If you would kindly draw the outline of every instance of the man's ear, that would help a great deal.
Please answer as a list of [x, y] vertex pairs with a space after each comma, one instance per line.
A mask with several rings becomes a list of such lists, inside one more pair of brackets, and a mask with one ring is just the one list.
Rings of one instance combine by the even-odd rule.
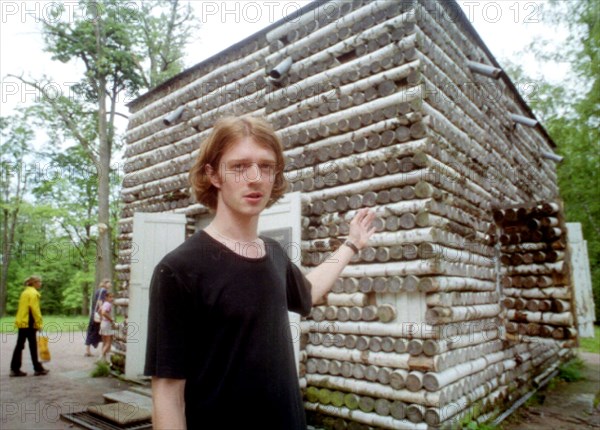
[[210, 164], [206, 164], [205, 167], [205, 172], [209, 178], [209, 179], [211, 183], [215, 188], [219, 189], [221, 185], [220, 176], [219, 178], [218, 172], [216, 172]]

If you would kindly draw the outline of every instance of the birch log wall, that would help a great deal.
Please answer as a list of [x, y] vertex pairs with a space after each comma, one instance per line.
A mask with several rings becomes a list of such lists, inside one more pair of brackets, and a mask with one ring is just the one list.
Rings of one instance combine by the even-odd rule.
[[119, 279], [128, 286], [133, 212], [178, 212], [188, 215], [190, 234], [208, 210], [192, 200], [186, 174], [216, 119], [224, 115], [256, 114], [266, 116], [279, 131], [287, 159], [286, 173], [293, 191], [302, 192], [302, 264], [311, 269], [340, 245], [358, 208], [370, 207], [375, 211], [377, 231], [371, 242], [344, 271], [324, 303], [316, 307], [302, 325], [301, 383], [312, 422], [334, 428], [422, 429], [453, 426], [466, 416], [483, 420], [498, 414], [546, 377], [565, 359], [574, 343], [572, 289], [566, 262], [566, 243], [553, 154], [554, 145], [454, 1], [343, 1], [320, 1], [305, 7], [296, 19], [275, 24], [185, 72], [133, 102], [127, 135], [126, 172], [122, 194], [124, 205], [120, 221]]
[[503, 304], [508, 310], [507, 315], [509, 322], [506, 323], [507, 337], [517, 338], [521, 336], [550, 337], [559, 340], [565, 340], [569, 344], [577, 337], [576, 324], [574, 320], [573, 301], [568, 252], [565, 233], [566, 229], [560, 205], [554, 201], [537, 206], [499, 209], [494, 211], [494, 219], [501, 226], [499, 238], [502, 253], [500, 258], [502, 265], [501, 281], [504, 293]]

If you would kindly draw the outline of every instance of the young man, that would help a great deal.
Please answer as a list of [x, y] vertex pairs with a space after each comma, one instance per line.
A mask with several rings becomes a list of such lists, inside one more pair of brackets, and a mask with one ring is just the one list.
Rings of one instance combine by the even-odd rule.
[[307, 316], [312, 305], [322, 300], [353, 255], [366, 244], [375, 229], [371, 225], [375, 214], [366, 210], [361, 210], [351, 222], [348, 240], [333, 256], [305, 277], [275, 241], [257, 235], [259, 214], [283, 196], [287, 185], [283, 175], [284, 159], [280, 142], [271, 126], [262, 119], [251, 117], [221, 119], [216, 123], [190, 173], [190, 180], [198, 201], [215, 211], [215, 217], [205, 229], [196, 233], [164, 258], [155, 269], [151, 283], [148, 337], [145, 374], [152, 377], [153, 402], [153, 425], [155, 429], [205, 428], [208, 423], [220, 423], [223, 428], [302, 429], [306, 427], [303, 407], [289, 331], [288, 310]]
[[38, 276], [31, 276], [24, 281], [25, 288], [20, 296], [18, 308], [16, 316], [15, 325], [18, 329], [18, 333], [17, 342], [12, 356], [10, 376], [14, 377], [27, 376], [26, 372], [21, 371], [22, 353], [26, 340], [29, 344], [29, 348], [35, 376], [46, 375], [49, 371], [43, 367], [38, 358], [36, 332], [42, 328], [42, 316], [40, 308], [40, 294], [38, 290], [42, 287], [42, 279]]

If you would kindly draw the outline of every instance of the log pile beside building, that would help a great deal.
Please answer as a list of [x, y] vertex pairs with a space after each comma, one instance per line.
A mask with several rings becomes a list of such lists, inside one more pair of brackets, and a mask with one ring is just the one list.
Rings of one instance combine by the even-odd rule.
[[572, 293], [565, 225], [560, 206], [557, 202], [548, 202], [538, 206], [513, 208], [494, 211], [494, 218], [500, 226], [501, 262], [503, 270], [501, 280], [504, 296], [502, 303], [508, 309], [506, 329], [509, 334], [517, 336], [551, 337], [558, 340], [566, 340], [575, 339], [577, 335], [572, 307]]
[[178, 212], [188, 215], [190, 232], [208, 211], [191, 199], [186, 174], [216, 119], [223, 115], [254, 114], [266, 116], [278, 130], [287, 156], [286, 174], [293, 190], [302, 194], [302, 264], [308, 268], [318, 265], [342, 243], [356, 210], [369, 206], [376, 214], [376, 235], [344, 271], [323, 304], [315, 307], [302, 327], [300, 379], [311, 421], [334, 428], [421, 429], [452, 426], [464, 419], [491, 419], [545, 379], [567, 355], [576, 338], [565, 236], [554, 162], [548, 158], [555, 146], [453, 1], [319, 1], [305, 8], [297, 20], [279, 22], [189, 70], [134, 102], [127, 135], [127, 175], [123, 185], [124, 207], [120, 222], [119, 279], [128, 284], [133, 212]]

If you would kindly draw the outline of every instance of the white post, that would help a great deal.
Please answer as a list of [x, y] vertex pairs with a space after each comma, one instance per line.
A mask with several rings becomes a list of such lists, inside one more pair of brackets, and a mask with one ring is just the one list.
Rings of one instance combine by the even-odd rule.
[[125, 373], [126, 377], [136, 379], [142, 377], [145, 360], [149, 298], [149, 287], [154, 267], [166, 254], [175, 248], [185, 240], [185, 230], [186, 218], [184, 214], [164, 213], [134, 213], [129, 296], [127, 346]]
[[587, 248], [587, 241], [584, 240], [580, 223], [566, 223], [568, 234], [568, 239], [571, 252], [572, 279], [575, 293], [575, 304], [577, 315], [579, 337], [594, 337], [594, 332], [595, 310], [592, 288], [591, 278]]

